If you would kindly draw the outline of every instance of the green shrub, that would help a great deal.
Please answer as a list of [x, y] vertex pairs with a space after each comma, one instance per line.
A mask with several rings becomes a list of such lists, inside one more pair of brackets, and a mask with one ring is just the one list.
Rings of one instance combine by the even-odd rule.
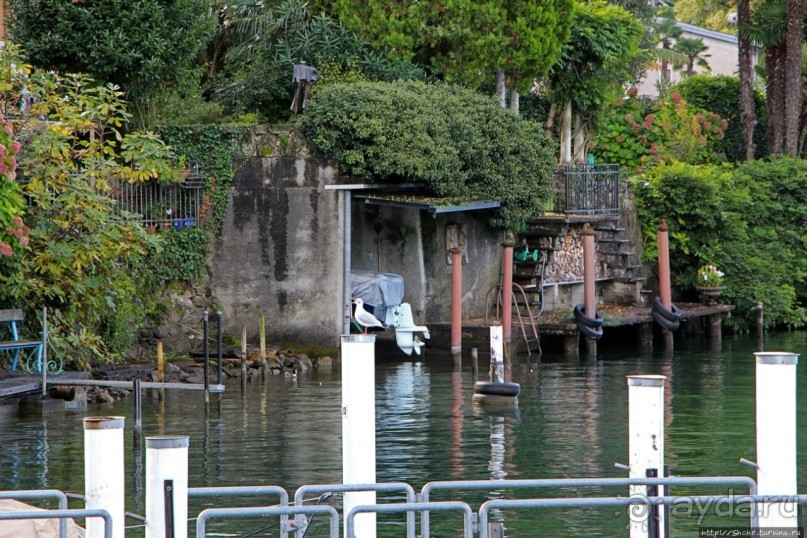
[[645, 254], [648, 261], [656, 256], [655, 236], [659, 219], [666, 218], [670, 228], [670, 253], [674, 284], [694, 298], [697, 269], [706, 263], [713, 263], [724, 273], [725, 299], [737, 306], [729, 323], [740, 328], [747, 328], [754, 318], [757, 301], [765, 303], [766, 325], [799, 328], [807, 326], [807, 236], [803, 230], [807, 218], [807, 161], [783, 158], [775, 161], [751, 161], [733, 169], [727, 165], [694, 166], [678, 163], [662, 164], [644, 175], [648, 183], [637, 186], [637, 199], [648, 249]]
[[[694, 75], [683, 79], [675, 88], [690, 105], [718, 114], [722, 118], [729, 122], [724, 139], [716, 142], [715, 147], [716, 151], [724, 153], [729, 162], [745, 161], [745, 153], [740, 112], [739, 96], [740, 92], [738, 78], [729, 76]], [[754, 142], [756, 146], [756, 157], [767, 155], [767, 144], [766, 109], [763, 95], [758, 90], [755, 94], [755, 108], [758, 116], [757, 123], [754, 133]]]
[[555, 167], [554, 147], [539, 124], [523, 120], [499, 106], [494, 99], [459, 86], [413, 82], [379, 83], [362, 82], [350, 84], [336, 84], [320, 89], [301, 120], [301, 130], [322, 155], [339, 160], [341, 174], [357, 176], [372, 182], [420, 182], [432, 194], [442, 197], [487, 198], [499, 201], [501, 206], [492, 222], [496, 226], [513, 227], [521, 220], [541, 213], [548, 196], [548, 184]]
[[722, 161], [725, 156], [720, 153], [718, 145], [723, 138], [728, 123], [718, 115], [689, 105], [677, 91], [653, 104], [645, 103], [636, 97], [636, 88], [631, 88], [626, 99], [620, 98], [606, 108], [598, 121], [597, 134], [590, 147], [600, 162], [617, 163], [633, 172], [641, 172], [659, 163], [675, 160], [692, 164]]

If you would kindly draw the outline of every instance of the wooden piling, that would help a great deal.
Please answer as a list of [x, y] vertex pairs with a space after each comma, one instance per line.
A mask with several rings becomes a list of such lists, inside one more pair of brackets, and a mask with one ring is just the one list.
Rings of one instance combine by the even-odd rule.
[[268, 369], [266, 347], [265, 322], [265, 316], [261, 315], [259, 319], [260, 352], [261, 366], [261, 372], [262, 380], [265, 380], [268, 376]]
[[247, 330], [245, 325], [242, 329], [241, 346], [241, 382], [242, 390], [245, 390], [246, 386], [247, 364]]
[[[163, 344], [162, 340], [157, 340], [157, 381], [161, 383], [165, 382], [164, 375], [164, 363], [163, 348]], [[158, 398], [160, 401], [164, 400], [164, 389], [159, 389]]]

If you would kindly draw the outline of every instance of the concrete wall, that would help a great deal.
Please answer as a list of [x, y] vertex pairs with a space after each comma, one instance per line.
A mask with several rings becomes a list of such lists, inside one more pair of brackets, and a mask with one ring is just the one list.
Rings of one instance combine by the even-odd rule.
[[322, 189], [337, 175], [330, 163], [309, 158], [288, 156], [261, 157], [251, 156], [243, 162], [233, 181], [231, 201], [219, 240], [215, 244], [209, 270], [212, 297], [220, 303], [226, 331], [240, 335], [242, 326], [246, 326], [251, 340], [258, 332], [258, 316], [262, 314], [267, 317], [267, 334], [271, 339], [337, 345], [340, 331], [342, 240], [337, 193]]
[[451, 268], [446, 243], [446, 225], [458, 225], [463, 228], [468, 242], [463, 270], [463, 297], [462, 304], [464, 317], [483, 317], [485, 294], [489, 288], [500, 281], [502, 233], [491, 230], [487, 224], [488, 212], [459, 212], [433, 216], [425, 211], [390, 207], [368, 206], [358, 199], [353, 205], [352, 262], [353, 268], [399, 274], [404, 277], [405, 301], [411, 303], [416, 323], [449, 321], [451, 304], [450, 287]]

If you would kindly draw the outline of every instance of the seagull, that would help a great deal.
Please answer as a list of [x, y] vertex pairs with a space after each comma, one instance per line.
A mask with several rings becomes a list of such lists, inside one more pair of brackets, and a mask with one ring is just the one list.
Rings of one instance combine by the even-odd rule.
[[364, 305], [363, 299], [357, 297], [353, 302], [356, 306], [354, 314], [354, 318], [357, 323], [364, 328], [364, 334], [367, 334], [369, 327], [378, 327], [383, 329], [384, 325], [372, 314], [363, 309], [363, 303]]

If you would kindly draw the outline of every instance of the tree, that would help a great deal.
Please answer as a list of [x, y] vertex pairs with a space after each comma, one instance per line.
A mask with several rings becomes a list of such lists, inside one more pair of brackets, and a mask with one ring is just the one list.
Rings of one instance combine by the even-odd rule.
[[787, 34], [787, 5], [786, 0], [766, 0], [753, 8], [751, 15], [751, 24], [740, 28], [740, 32], [745, 34], [752, 40], [765, 48], [765, 74], [767, 121], [769, 135], [770, 153], [776, 156], [783, 156], [785, 143], [784, 129], [785, 123], [785, 58], [786, 54], [785, 41]]
[[330, 7], [347, 26], [364, 36], [373, 44], [392, 51], [400, 58], [410, 60], [436, 72], [447, 81], [460, 81], [475, 87], [494, 76], [498, 69], [503, 75], [501, 79], [510, 88], [527, 88], [534, 78], [546, 75], [558, 59], [562, 44], [568, 36], [573, 0], [489, 0], [482, 2], [463, 0], [448, 2], [429, 0], [418, 2], [390, 2], [386, 0], [336, 0]]
[[804, 24], [805, 0], [787, 0], [786, 49], [785, 78], [786, 82], [785, 101], [785, 152], [792, 157], [797, 157], [799, 153], [799, 143], [802, 96], [802, 45], [804, 41]]
[[[562, 104], [564, 109], [561, 125], [561, 162], [572, 161], [571, 149], [572, 123], [573, 110], [577, 116], [576, 129], [579, 133], [613, 93], [622, 92], [623, 85], [633, 79], [630, 67], [632, 60], [642, 53], [639, 47], [644, 29], [638, 20], [622, 8], [599, 1], [588, 3], [576, 3], [574, 8], [570, 38], [563, 47], [560, 61], [551, 72], [550, 81], [554, 102]], [[578, 160], [582, 159], [584, 147], [582, 136], [577, 136], [576, 151]]]
[[675, 44], [674, 49], [686, 57], [686, 68], [685, 75], [688, 77], [694, 75], [694, 68], [695, 64], [706, 69], [708, 71], [712, 71], [706, 59], [711, 55], [704, 54], [707, 49], [702, 40], [698, 38], [679, 38]]
[[656, 47], [655, 54], [661, 63], [660, 68], [662, 80], [666, 82], [670, 80], [669, 63], [679, 63], [682, 59], [681, 54], [673, 50], [674, 41], [682, 35], [683, 31], [679, 26], [674, 13], [671, 8], [665, 8], [659, 12], [660, 17], [657, 21], [654, 28], [654, 34], [656, 38], [656, 42], [661, 45], [661, 50]]
[[370, 80], [426, 79], [424, 71], [413, 63], [391, 59], [384, 51], [374, 49], [338, 20], [324, 13], [312, 13], [303, 0], [284, 0], [277, 4], [257, 4], [253, 2], [236, 2], [228, 10], [226, 27], [230, 29], [228, 59], [233, 68], [229, 75], [229, 79], [220, 92], [232, 110], [238, 112], [260, 111], [263, 116], [275, 121], [287, 119], [294, 88], [291, 78], [294, 65], [304, 63], [317, 68], [321, 77], [315, 89], [333, 81]]
[[755, 154], [754, 133], [757, 122], [754, 99], [753, 76], [753, 55], [752, 42], [745, 28], [751, 23], [751, 17], [750, 0], [738, 0], [738, 46], [740, 98], [740, 117], [742, 129], [746, 160], [752, 160]]
[[196, 0], [95, 0], [84, 2], [68, 2], [64, 0], [9, 0], [9, 31], [14, 42], [23, 45], [27, 60], [37, 66], [65, 73], [88, 73], [97, 80], [114, 83], [125, 90], [129, 98], [142, 98], [161, 91], [165, 84], [181, 77], [212, 35], [214, 21], [209, 15], [207, 3]]
[[[123, 132], [122, 127], [129, 120], [120, 91], [112, 85], [98, 85], [84, 75], [58, 75], [37, 71], [6, 80], [0, 95], [1, 102], [16, 102], [24, 89], [37, 97], [30, 114], [17, 122], [17, 137], [21, 141], [20, 168], [25, 180], [20, 187], [27, 203], [23, 210], [27, 228], [12, 222], [19, 245], [19, 255], [0, 259], [0, 303], [25, 308], [31, 312], [48, 305], [51, 341], [62, 357], [70, 356], [82, 365], [91, 360], [112, 360], [125, 350], [131, 337], [130, 326], [145, 314], [149, 272], [142, 269], [146, 247], [159, 239], [146, 233], [138, 223], [119, 213], [111, 194], [112, 182], [136, 182], [148, 179], [180, 179], [180, 174], [172, 164], [175, 154], [151, 133]], [[3, 73], [29, 71], [10, 50], [2, 52]]]

